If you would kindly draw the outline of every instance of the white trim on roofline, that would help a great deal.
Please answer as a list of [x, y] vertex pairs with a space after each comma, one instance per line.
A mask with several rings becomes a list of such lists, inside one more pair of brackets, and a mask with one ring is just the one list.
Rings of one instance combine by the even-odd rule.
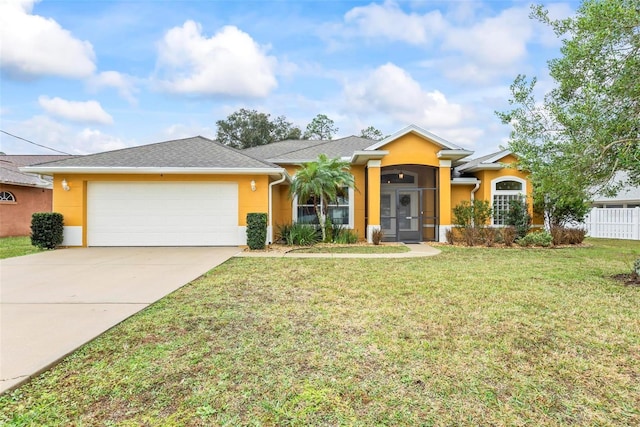
[[452, 178], [451, 181], [451, 185], [473, 185], [481, 182], [479, 179], [475, 178], [466, 178], [458, 177], [456, 178]]
[[378, 150], [374, 151], [370, 150], [371, 151], [355, 151], [352, 156], [348, 160], [353, 164], [364, 164], [370, 160], [380, 160], [389, 153], [389, 151], [383, 150]]
[[461, 172], [475, 172], [485, 170], [500, 170], [505, 168], [505, 164], [495, 163], [486, 164], [481, 163], [468, 168], [463, 168], [457, 169]]
[[75, 167], [71, 166], [67, 167], [39, 167], [34, 166], [21, 168], [20, 171], [45, 174], [56, 173], [81, 173], [104, 174], [121, 174], [125, 173], [134, 174], [229, 174], [235, 175], [248, 174], [256, 174], [279, 175], [287, 171], [283, 168], [216, 168], [194, 167]]
[[366, 150], [376, 150], [393, 141], [409, 133], [415, 133], [427, 139], [431, 140], [444, 148], [452, 150], [463, 150], [463, 148], [452, 143], [428, 131], [413, 124], [408, 126], [380, 141], [366, 148]]

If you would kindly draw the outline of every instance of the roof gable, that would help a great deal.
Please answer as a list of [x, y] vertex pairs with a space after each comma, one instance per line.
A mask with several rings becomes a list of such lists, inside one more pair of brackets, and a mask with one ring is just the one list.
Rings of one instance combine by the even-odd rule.
[[366, 150], [377, 150], [407, 134], [412, 133], [431, 141], [446, 150], [464, 150], [463, 148], [452, 143], [424, 129], [412, 124], [376, 143], [366, 147]]
[[469, 161], [455, 168], [456, 171], [460, 173], [465, 172], [472, 172], [481, 170], [492, 169], [499, 169], [504, 166], [498, 161], [508, 156], [514, 154], [509, 150], [502, 150], [502, 151], [489, 154]]

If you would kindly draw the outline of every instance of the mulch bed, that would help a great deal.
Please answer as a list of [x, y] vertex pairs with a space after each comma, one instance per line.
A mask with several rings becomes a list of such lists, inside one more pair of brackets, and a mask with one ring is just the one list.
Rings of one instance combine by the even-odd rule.
[[622, 283], [623, 285], [628, 286], [640, 287], [640, 276], [639, 276], [635, 274], [619, 274], [611, 277], [614, 279]]

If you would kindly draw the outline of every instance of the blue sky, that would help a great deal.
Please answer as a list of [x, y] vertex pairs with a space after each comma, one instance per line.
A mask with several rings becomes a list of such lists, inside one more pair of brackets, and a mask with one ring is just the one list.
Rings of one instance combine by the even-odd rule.
[[[545, 62], [559, 55], [560, 43], [549, 29], [528, 18], [531, 3], [519, 1], [229, 1], [66, 1], [0, 0], [0, 127], [7, 132], [73, 154], [84, 154], [196, 135], [216, 138], [216, 121], [241, 108], [254, 109], [276, 116], [283, 115], [302, 128], [318, 113], [329, 115], [339, 128], [338, 137], [352, 135], [373, 124], [387, 135], [413, 123], [480, 155], [494, 151], [507, 141], [509, 128], [501, 124], [493, 112], [508, 108], [509, 86], [518, 73], [538, 76], [540, 92], [551, 87]], [[0, 133], [0, 150], [8, 154], [49, 154], [53, 153]], [[545, 3], [553, 18], [573, 15], [577, 2]]]

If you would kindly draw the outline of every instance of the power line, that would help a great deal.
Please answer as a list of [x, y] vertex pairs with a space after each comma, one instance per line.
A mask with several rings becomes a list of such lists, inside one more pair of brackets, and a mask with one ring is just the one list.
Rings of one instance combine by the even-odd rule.
[[34, 145], [57, 152], [62, 154], [71, 155], [70, 153], [65, 152], [42, 145], [26, 139], [16, 135], [12, 134], [1, 129], [0, 128], [0, 132], [10, 136], [21, 140]]

